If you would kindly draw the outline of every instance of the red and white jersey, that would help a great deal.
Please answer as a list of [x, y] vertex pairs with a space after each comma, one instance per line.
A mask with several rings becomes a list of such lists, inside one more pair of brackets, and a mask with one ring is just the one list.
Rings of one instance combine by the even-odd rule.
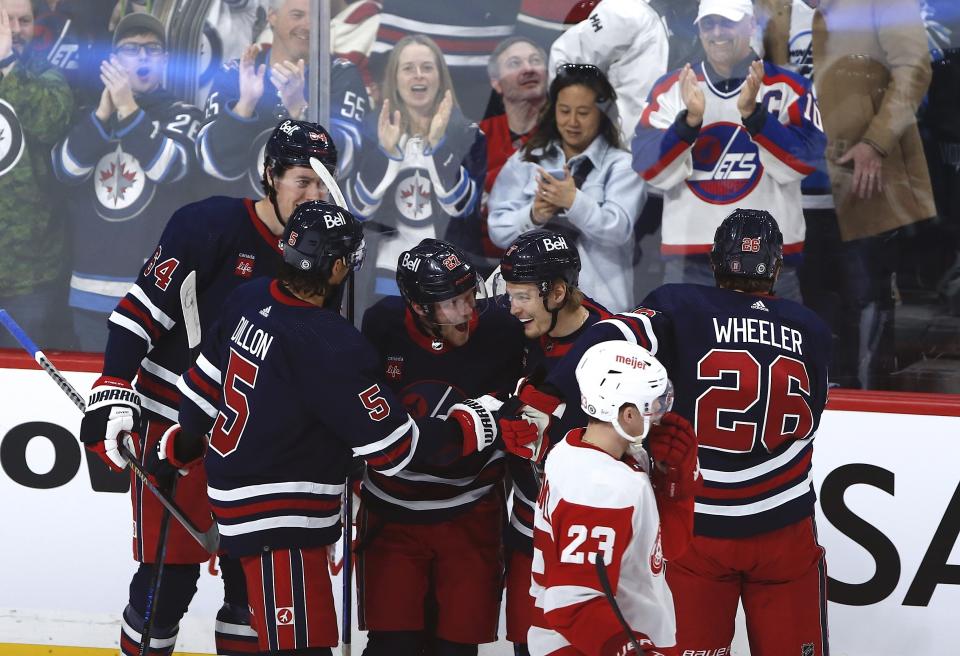
[[801, 206], [801, 180], [816, 170], [816, 163], [822, 157], [826, 142], [810, 81], [785, 69], [765, 62], [763, 79], [756, 98], [762, 108], [745, 124], [736, 106], [749, 61], [745, 60], [729, 79], [721, 79], [705, 61], [693, 67], [706, 102], [702, 125], [698, 131], [677, 118], [685, 106], [681, 96], [680, 73], [678, 69], [661, 78], [654, 86], [638, 124], [632, 144], [633, 169], [664, 194], [662, 249], [664, 255], [686, 255], [710, 252], [716, 227], [737, 207], [763, 208], [774, 215], [784, 236], [784, 254], [800, 253], [806, 231]]
[[545, 478], [536, 509], [531, 594], [535, 597], [538, 613], [528, 634], [530, 654], [551, 655], [571, 646], [583, 654], [600, 654], [605, 646], [625, 633], [602, 591], [596, 567], [598, 554], [602, 557], [617, 604], [638, 639], [646, 638], [659, 648], [675, 645], [675, 615], [672, 595], [665, 579], [665, 563], [661, 546], [660, 521], [654, 491], [648, 475], [649, 461], [644, 452], [618, 460], [594, 445], [582, 441], [585, 428], [571, 431], [548, 455], [545, 465]]

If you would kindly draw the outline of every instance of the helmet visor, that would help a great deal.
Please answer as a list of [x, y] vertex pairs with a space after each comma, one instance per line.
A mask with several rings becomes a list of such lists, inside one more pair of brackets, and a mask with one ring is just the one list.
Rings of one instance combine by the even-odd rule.
[[486, 287], [478, 275], [477, 284], [458, 295], [452, 298], [432, 303], [432, 322], [439, 326], [450, 325], [455, 326], [468, 322], [486, 310], [488, 306], [489, 298]]
[[664, 415], [672, 409], [674, 398], [674, 389], [672, 383], [668, 378], [666, 388], [662, 394], [655, 399], [648, 403], [644, 409], [643, 414], [647, 415], [651, 424], [658, 424]]

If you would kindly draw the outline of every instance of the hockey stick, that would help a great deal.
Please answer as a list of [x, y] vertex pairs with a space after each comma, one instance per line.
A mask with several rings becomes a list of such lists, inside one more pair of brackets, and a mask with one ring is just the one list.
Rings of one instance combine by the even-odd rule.
[[[147, 595], [140, 642], [138, 656], [147, 656], [150, 648], [150, 637], [153, 627], [160, 594], [160, 587], [168, 541], [167, 539], [169, 531], [171, 512], [165, 508], [162, 515], [157, 547], [150, 585]], [[170, 484], [169, 493], [172, 498], [175, 494], [177, 478], [175, 474]]]
[[603, 557], [598, 554], [595, 561], [598, 578], [605, 596], [617, 619], [626, 633], [638, 656], [647, 656], [647, 652], [643, 650], [631, 628], [624, 617], [612, 591]]
[[[182, 511], [173, 499], [156, 487], [135, 457], [122, 441], [118, 441], [118, 448], [121, 454], [129, 463], [134, 473], [144, 485], [199, 544], [212, 554], [217, 552], [219, 543], [219, 534], [216, 522], [205, 532], [200, 530]], [[46, 357], [5, 310], [0, 309], [0, 321], [10, 333], [33, 358], [39, 365], [58, 385], [61, 389], [83, 413], [86, 409], [86, 402], [67, 379]]]
[[[351, 656], [351, 629], [352, 585], [352, 495], [351, 479], [349, 473], [346, 478], [345, 495], [343, 505], [345, 511], [343, 523], [344, 529], [343, 541], [342, 592], [342, 617], [341, 628], [343, 656]], [[326, 187], [335, 204], [344, 209], [348, 209], [342, 192], [334, 178], [323, 164], [316, 158], [311, 157], [309, 161], [312, 169], [316, 172]], [[352, 287], [349, 300], [350, 315], [348, 319], [353, 323], [353, 292]]]
[[201, 344], [201, 330], [196, 291], [196, 270], [189, 272], [184, 278], [179, 291], [184, 323], [188, 343], [188, 347], [191, 351], [191, 364], [194, 359], [193, 350]]

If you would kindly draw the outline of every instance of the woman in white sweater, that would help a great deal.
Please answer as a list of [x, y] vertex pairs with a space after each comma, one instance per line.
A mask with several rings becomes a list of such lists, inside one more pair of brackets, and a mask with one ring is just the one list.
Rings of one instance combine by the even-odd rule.
[[634, 236], [634, 226], [646, 199], [645, 183], [631, 168], [631, 156], [620, 145], [615, 92], [604, 74], [595, 66], [584, 64], [564, 64], [559, 67], [549, 90], [549, 103], [545, 106], [533, 136], [504, 165], [490, 194], [488, 226], [491, 241], [503, 249], [524, 232], [539, 228], [555, 230], [572, 239], [577, 245], [582, 261], [580, 288], [614, 313], [632, 308]]

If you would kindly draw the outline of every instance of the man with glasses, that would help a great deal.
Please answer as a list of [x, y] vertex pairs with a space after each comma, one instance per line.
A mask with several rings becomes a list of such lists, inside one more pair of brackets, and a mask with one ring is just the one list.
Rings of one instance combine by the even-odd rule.
[[75, 200], [66, 209], [74, 237], [69, 304], [72, 309], [74, 329], [81, 351], [103, 351], [107, 336], [107, 317], [135, 280], [131, 273], [141, 268], [144, 256], [158, 240], [168, 217], [189, 199], [188, 179], [195, 167], [194, 146], [200, 115], [199, 109], [178, 99], [163, 86], [168, 60], [164, 25], [155, 17], [144, 12], [126, 15], [115, 29], [112, 54], [100, 64], [100, 79], [104, 86], [96, 108], [80, 115], [64, 140], [52, 151], [56, 176], [67, 185], [85, 188], [85, 193], [73, 193]]

